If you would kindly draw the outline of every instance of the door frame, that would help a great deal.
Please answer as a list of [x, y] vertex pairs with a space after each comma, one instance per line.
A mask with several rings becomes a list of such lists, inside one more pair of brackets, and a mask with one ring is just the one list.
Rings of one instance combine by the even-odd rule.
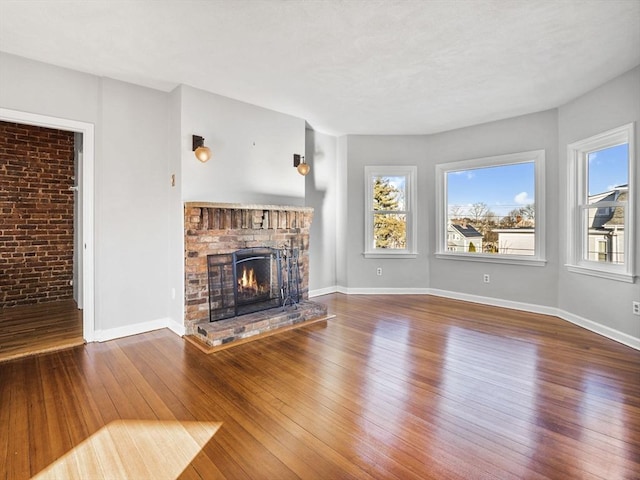
[[80, 133], [83, 135], [82, 164], [82, 177], [79, 183], [79, 190], [82, 200], [82, 229], [81, 234], [82, 260], [81, 264], [82, 276], [82, 287], [83, 337], [86, 342], [94, 341], [95, 324], [94, 259], [94, 172], [95, 150], [95, 133], [94, 124], [90, 123], [9, 109], [0, 108], [0, 120]]

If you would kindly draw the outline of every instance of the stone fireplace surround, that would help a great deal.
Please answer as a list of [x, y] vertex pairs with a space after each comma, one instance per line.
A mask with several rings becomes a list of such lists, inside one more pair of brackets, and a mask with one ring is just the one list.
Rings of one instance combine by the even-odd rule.
[[[189, 202], [184, 205], [185, 263], [185, 333], [187, 338], [194, 337], [212, 348], [226, 346], [234, 342], [245, 341], [251, 337], [304, 322], [328, 318], [326, 307], [308, 300], [309, 232], [314, 210], [308, 207]], [[299, 249], [300, 286], [301, 302], [295, 307], [281, 307], [209, 323], [209, 299], [207, 269], [207, 255], [232, 253], [236, 250], [255, 247], [282, 248], [292, 246]]]

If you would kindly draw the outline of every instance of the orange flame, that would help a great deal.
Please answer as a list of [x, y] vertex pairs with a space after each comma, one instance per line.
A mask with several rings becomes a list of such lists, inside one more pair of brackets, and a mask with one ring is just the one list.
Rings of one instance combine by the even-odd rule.
[[250, 289], [258, 291], [258, 284], [253, 267], [247, 271], [246, 267], [243, 267], [242, 275], [238, 282], [240, 287], [243, 289]]

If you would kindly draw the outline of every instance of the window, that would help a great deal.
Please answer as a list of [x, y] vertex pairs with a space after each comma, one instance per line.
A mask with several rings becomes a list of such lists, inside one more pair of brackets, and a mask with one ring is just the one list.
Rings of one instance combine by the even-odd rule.
[[365, 226], [365, 246], [364, 255], [368, 258], [399, 257], [413, 257], [417, 256], [416, 245], [416, 194], [415, 181], [417, 166], [396, 166], [392, 167], [382, 166], [367, 166], [365, 170], [365, 193], [366, 197]]
[[438, 220], [436, 225], [437, 243], [436, 257], [440, 258], [531, 265], [544, 265], [544, 150], [533, 151], [436, 165], [437, 209]]
[[634, 133], [633, 124], [629, 124], [568, 145], [569, 174], [568, 254], [567, 268], [573, 272], [599, 276], [622, 281], [633, 282], [633, 208], [633, 187], [634, 149], [633, 145]]

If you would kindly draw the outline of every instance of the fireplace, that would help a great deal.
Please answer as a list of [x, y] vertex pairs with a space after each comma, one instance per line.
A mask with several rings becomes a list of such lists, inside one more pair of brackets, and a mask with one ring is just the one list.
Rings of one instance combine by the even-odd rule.
[[229, 254], [213, 254], [207, 256], [209, 288], [209, 321], [217, 321], [280, 306], [283, 298], [282, 275], [281, 250], [267, 247], [242, 249]]
[[313, 214], [313, 208], [293, 206], [189, 202], [184, 208], [185, 272], [185, 339], [197, 339], [196, 345], [204, 344], [212, 348], [224, 348], [269, 334], [276, 331], [328, 318], [326, 306], [308, 300], [309, 231]]
[[[282, 271], [280, 289], [287, 289], [289, 283], [297, 301], [308, 300], [309, 231], [314, 210], [306, 207], [263, 205], [248, 205], [194, 202], [185, 204], [185, 326], [188, 334], [197, 331], [196, 324], [236, 316], [236, 301], [233, 289], [243, 274], [242, 268], [236, 273], [233, 263], [235, 254], [238, 260], [250, 259], [255, 255], [249, 252], [262, 252], [257, 256], [280, 256], [281, 267], [270, 266], [270, 272]], [[291, 276], [292, 281], [298, 275], [298, 283], [291, 283], [287, 274], [287, 259], [282, 251], [296, 251], [295, 268]], [[208, 276], [211, 270], [216, 270], [220, 273], [212, 279]], [[284, 307], [288, 295], [281, 292], [280, 296]], [[241, 263], [246, 266], [255, 263], [249, 260]], [[275, 288], [269, 288], [270, 295], [277, 293]], [[250, 305], [240, 305], [241, 309], [250, 309]], [[222, 309], [211, 315], [211, 306], [215, 310]], [[243, 294], [240, 303], [246, 301]]]

